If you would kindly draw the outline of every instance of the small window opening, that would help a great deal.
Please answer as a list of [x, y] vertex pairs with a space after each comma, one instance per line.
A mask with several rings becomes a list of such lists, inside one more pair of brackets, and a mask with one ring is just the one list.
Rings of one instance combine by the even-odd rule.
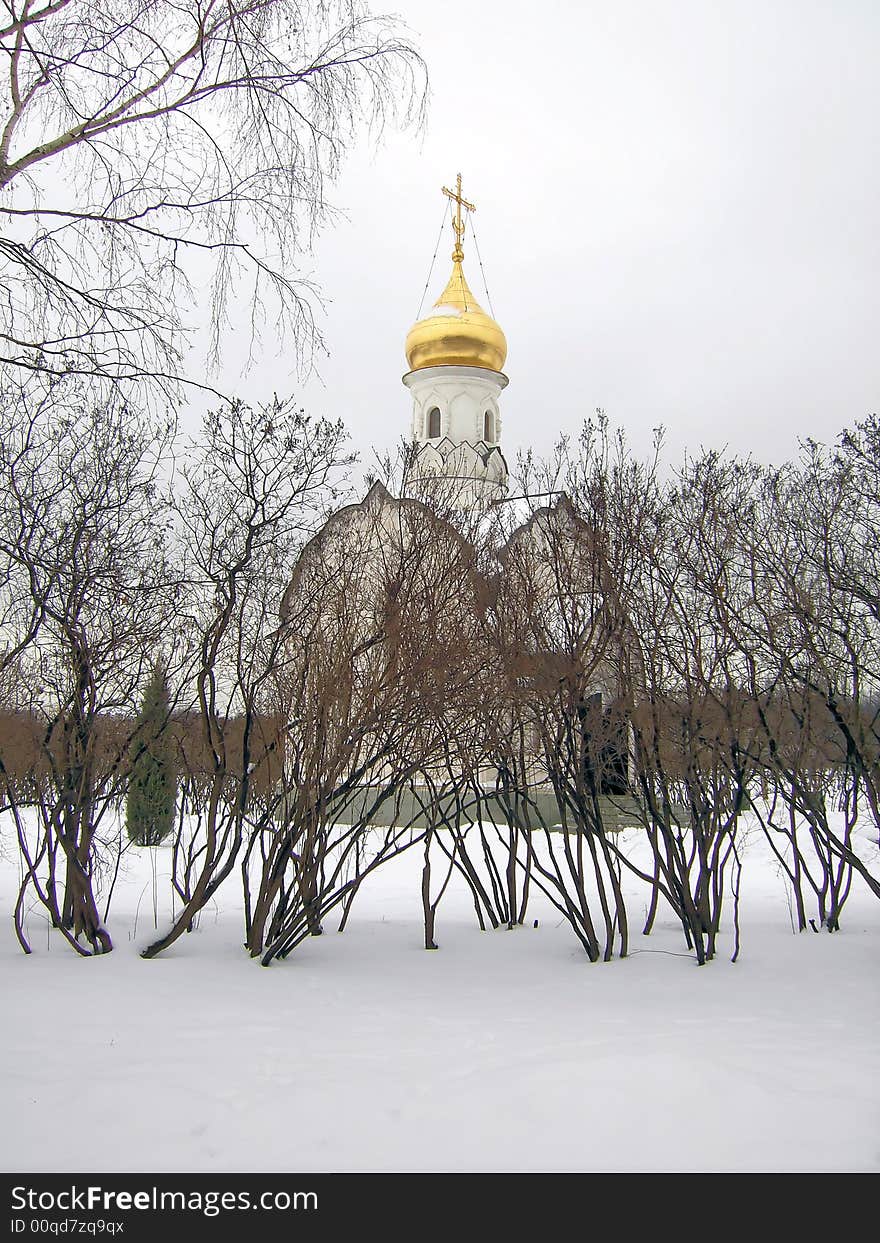
[[428, 413], [427, 420], [427, 438], [432, 439], [440, 438], [440, 409], [434, 406]]
[[488, 443], [494, 443], [495, 438], [494, 429], [494, 419], [491, 411], [487, 410], [484, 414], [484, 441]]

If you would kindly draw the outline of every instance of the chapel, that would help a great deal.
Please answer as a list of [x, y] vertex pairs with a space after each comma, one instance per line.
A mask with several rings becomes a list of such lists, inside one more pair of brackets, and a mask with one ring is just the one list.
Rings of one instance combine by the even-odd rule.
[[[547, 506], [533, 507], [495, 553], [493, 566], [478, 565], [469, 536], [492, 509], [508, 502], [509, 474], [502, 448], [501, 396], [506, 386], [507, 342], [502, 328], [474, 297], [464, 272], [465, 213], [476, 209], [463, 197], [460, 174], [454, 189], [442, 188], [452, 204], [452, 272], [434, 305], [409, 329], [404, 343], [408, 369], [402, 379], [413, 400], [406, 472], [397, 497], [380, 481], [373, 482], [361, 501], [338, 509], [304, 548], [282, 602], [282, 624], [297, 629], [300, 617], [310, 619], [312, 650], [332, 663], [335, 653], [358, 652], [357, 686], [389, 686], [388, 667], [380, 667], [393, 647], [396, 660], [408, 644], [415, 649], [408, 677], [423, 669], [422, 653], [458, 644], [452, 661], [464, 681], [481, 677], [478, 666], [471, 667], [467, 632], [504, 593], [537, 603], [550, 628], [533, 662], [527, 637], [523, 641], [524, 677], [565, 676], [564, 662], [553, 665], [553, 614], [560, 578], [583, 598], [595, 615], [583, 619], [597, 634], [622, 629], [611, 613], [614, 596], [597, 539], [561, 492]], [[620, 660], [595, 659], [583, 697], [583, 719], [593, 721], [619, 709]], [[624, 794], [629, 788], [628, 726], [611, 735], [613, 754], [602, 756], [603, 793]], [[554, 813], [547, 775], [536, 752], [531, 762], [537, 799]], [[486, 793], [484, 812], [491, 819], [497, 772], [478, 774]], [[363, 775], [365, 800], [387, 775], [387, 768]], [[328, 674], [338, 685], [351, 676], [345, 660]], [[402, 736], [389, 741], [390, 748], [424, 744], [424, 738], [408, 744]], [[405, 719], [403, 686], [400, 703], [392, 708], [398, 722]], [[394, 753], [393, 764], [404, 771], [405, 755]], [[426, 681], [414, 694], [431, 696], [433, 690]], [[392, 647], [375, 638], [395, 633]], [[442, 690], [433, 714], [442, 716]], [[390, 806], [373, 821], [385, 824]]]

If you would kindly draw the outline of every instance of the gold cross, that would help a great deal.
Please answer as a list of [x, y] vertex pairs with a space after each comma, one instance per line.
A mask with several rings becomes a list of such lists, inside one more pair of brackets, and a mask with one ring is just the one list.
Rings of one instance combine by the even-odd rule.
[[456, 204], [456, 213], [453, 219], [453, 226], [456, 236], [456, 243], [452, 256], [453, 262], [462, 262], [463, 256], [462, 242], [465, 228], [462, 218], [461, 210], [463, 206], [471, 212], [476, 210], [475, 205], [462, 198], [461, 188], [462, 180], [460, 172], [457, 176], [455, 193], [446, 187], [442, 187], [442, 192]]

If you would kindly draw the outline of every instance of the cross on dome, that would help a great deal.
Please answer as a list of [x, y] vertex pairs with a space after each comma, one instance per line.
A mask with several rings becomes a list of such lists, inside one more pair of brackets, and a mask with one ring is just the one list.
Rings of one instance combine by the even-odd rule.
[[477, 206], [463, 197], [462, 190], [462, 176], [458, 172], [454, 190], [442, 185], [442, 192], [455, 206], [452, 222], [455, 238], [455, 247], [452, 253], [453, 269], [445, 288], [427, 316], [412, 326], [407, 336], [405, 348], [410, 371], [451, 366], [478, 368], [501, 374], [506, 359], [507, 347], [503, 331], [494, 319], [482, 309], [469, 287], [464, 274], [462, 243], [467, 221], [462, 211], [474, 212]]
[[454, 192], [443, 185], [442, 191], [449, 199], [456, 203], [456, 212], [452, 222], [456, 237], [456, 243], [452, 256], [453, 262], [461, 262], [464, 257], [462, 245], [465, 226], [462, 220], [461, 211], [463, 207], [472, 212], [476, 212], [476, 206], [462, 197], [461, 189], [462, 185], [462, 176], [458, 172], [456, 182], [456, 191]]

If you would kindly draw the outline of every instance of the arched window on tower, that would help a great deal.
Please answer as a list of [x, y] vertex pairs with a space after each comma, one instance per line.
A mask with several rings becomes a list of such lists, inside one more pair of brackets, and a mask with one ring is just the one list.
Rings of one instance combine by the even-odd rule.
[[433, 407], [428, 411], [427, 420], [427, 439], [435, 439], [440, 437], [440, 411], [438, 407]]
[[484, 414], [484, 433], [483, 438], [486, 443], [494, 443], [495, 439], [494, 417], [490, 410], [486, 410]]

